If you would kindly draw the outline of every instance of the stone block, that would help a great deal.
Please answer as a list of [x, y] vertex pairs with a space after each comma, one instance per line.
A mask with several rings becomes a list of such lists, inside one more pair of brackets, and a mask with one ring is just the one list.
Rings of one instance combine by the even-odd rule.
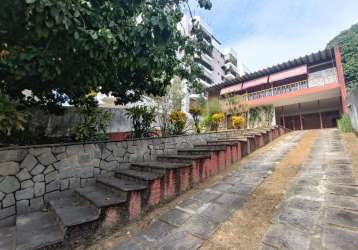
[[5, 193], [10, 193], [14, 192], [20, 188], [20, 184], [17, 178], [13, 176], [6, 176], [0, 183], [0, 190]]
[[72, 189], [79, 188], [81, 185], [80, 178], [70, 178], [70, 189]]
[[23, 169], [16, 175], [17, 177], [21, 182], [27, 180], [31, 179], [32, 177], [28, 171], [27, 169]]
[[58, 161], [63, 160], [67, 158], [67, 153], [62, 153], [57, 155], [56, 154], [56, 158]]
[[47, 193], [60, 190], [60, 183], [57, 181], [53, 181], [53, 182], [46, 184], [46, 193]]
[[75, 173], [75, 169], [71, 167], [67, 167], [69, 168], [64, 168], [59, 170], [59, 177], [60, 179], [64, 179], [72, 177], [74, 177]]
[[80, 173], [79, 177], [84, 178], [89, 178], [93, 177], [93, 168], [91, 167], [84, 167], [86, 168], [82, 168], [80, 169]]
[[323, 231], [322, 241], [323, 249], [346, 250], [356, 250], [358, 245], [358, 232], [356, 231], [344, 230], [343, 228], [325, 227]]
[[42, 165], [47, 166], [56, 162], [57, 160], [51, 152], [47, 152], [43, 154], [42, 153], [39, 157], [38, 155], [38, 158], [39, 161]]
[[310, 239], [307, 234], [300, 232], [302, 231], [292, 229], [289, 225], [278, 224], [271, 227], [264, 237], [263, 243], [273, 246], [278, 249], [282, 249], [303, 250], [308, 250], [309, 248]]
[[63, 179], [65, 180], [61, 180], [60, 185], [60, 189], [61, 191], [69, 189], [70, 181], [69, 179]]
[[56, 170], [51, 164], [50, 166], [49, 166], [45, 169], [43, 173], [45, 174], [45, 175], [50, 173]]
[[191, 217], [192, 215], [181, 210], [177, 209], [173, 209], [169, 211], [161, 216], [160, 219], [161, 220], [172, 225], [176, 226], [180, 226], [185, 223], [185, 221]]
[[43, 165], [39, 164], [38, 164], [32, 169], [31, 174], [34, 175], [38, 175], [42, 173], [44, 171], [45, 167]]
[[[16, 223], [16, 217], [17, 216], [13, 215], [11, 216], [10, 216], [4, 219], [0, 219], [0, 228], [9, 227], [11, 227], [15, 225]], [[8, 249], [10, 248], [6, 248], [4, 249]]]
[[30, 204], [28, 200], [23, 200], [16, 202], [16, 206], [17, 214], [21, 215], [22, 214], [28, 213], [30, 210]]
[[5, 196], [5, 193], [1, 192], [0, 193], [0, 201], [2, 201]]
[[100, 148], [97, 145], [93, 144], [87, 144], [85, 145], [84, 146], [84, 150], [86, 153], [90, 153], [92, 158], [99, 158], [97, 159], [101, 158], [101, 152]]
[[11, 194], [7, 194], [3, 200], [2, 202], [3, 206], [3, 208], [7, 208], [8, 207], [13, 206], [15, 205], [15, 201], [14, 194], [10, 193]]
[[30, 199], [33, 198], [34, 194], [34, 188], [30, 187], [32, 188], [29, 188], [17, 191], [15, 194], [16, 199], [17, 201], [26, 199]]
[[19, 150], [14, 149], [16, 150], [6, 150], [0, 151], [0, 163], [5, 162], [10, 162], [12, 161], [17, 162], [21, 162], [25, 157], [27, 153], [26, 150], [18, 149]]
[[55, 154], [60, 154], [66, 152], [66, 150], [65, 146], [60, 146], [58, 147], [54, 147], [52, 148], [52, 152]]
[[54, 162], [54, 166], [57, 170], [70, 167], [74, 167], [79, 166], [78, 161], [78, 155], [73, 155], [65, 159], [59, 161], [55, 163]]
[[214, 222], [211, 221], [206, 218], [196, 215], [194, 215], [183, 224], [179, 229], [187, 232], [191, 234], [199, 236], [200, 238], [207, 239], [216, 231], [219, 225], [218, 223]]
[[56, 171], [50, 173], [46, 175], [45, 174], [45, 179], [46, 183], [47, 183], [51, 182], [55, 180], [59, 180], [59, 173]]
[[29, 153], [33, 155], [34, 156], [38, 156], [42, 154], [49, 153], [51, 152], [51, 149], [49, 148], [31, 148], [30, 150], [29, 148]]
[[38, 197], [44, 195], [45, 191], [45, 183], [43, 182], [36, 182], [34, 187], [34, 191], [35, 197]]
[[20, 168], [19, 164], [17, 162], [13, 162], [14, 161], [10, 162], [6, 162], [0, 163], [0, 175], [5, 176], [12, 175], [16, 175], [18, 172]]
[[107, 162], [103, 160], [100, 163], [100, 168], [104, 170], [111, 171], [112, 171], [116, 169], [118, 165], [118, 162], [117, 161]]
[[89, 178], [85, 179], [81, 179], [80, 181], [81, 185], [81, 187], [89, 186], [90, 185], [94, 185], [96, 181], [95, 178]]
[[16, 214], [15, 207], [16, 206], [12, 206], [7, 208], [1, 209], [0, 210], [0, 220], [1, 220]]
[[73, 155], [77, 155], [84, 152], [84, 148], [83, 145], [70, 145], [72, 146], [67, 146], [66, 151], [67, 155], [69, 156]]
[[36, 166], [37, 162], [36, 158], [33, 155], [29, 154], [28, 154], [22, 162], [20, 166], [21, 168], [25, 168], [29, 171], [30, 171]]
[[327, 224], [336, 225], [340, 227], [351, 228], [354, 230], [358, 230], [358, 214], [357, 212], [353, 212], [343, 209], [330, 208], [326, 208], [325, 215], [325, 220]]
[[33, 179], [34, 182], [44, 182], [45, 180], [44, 175], [42, 174], [41, 174], [34, 176]]
[[34, 211], [40, 210], [44, 208], [44, 202], [42, 197], [38, 197], [40, 198], [31, 199], [30, 202], [30, 208], [33, 212]]
[[94, 176], [98, 176], [100, 173], [100, 169], [98, 168], [94, 168]]
[[21, 189], [25, 189], [29, 187], [32, 187], [34, 184], [32, 180], [27, 180], [21, 183]]

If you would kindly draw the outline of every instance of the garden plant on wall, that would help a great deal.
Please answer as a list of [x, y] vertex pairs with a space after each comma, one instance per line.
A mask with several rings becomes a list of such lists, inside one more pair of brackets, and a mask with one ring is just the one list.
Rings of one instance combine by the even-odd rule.
[[213, 131], [217, 131], [223, 123], [225, 119], [225, 115], [222, 111], [221, 105], [219, 99], [217, 98], [213, 98], [208, 101], [205, 111], [203, 119], [202, 124], [206, 129], [207, 130]]
[[250, 128], [264, 127], [268, 127], [271, 125], [274, 113], [273, 114], [274, 111], [272, 106], [264, 106], [260, 107], [257, 107], [250, 109], [249, 113], [249, 117], [248, 120]]
[[232, 126], [237, 129], [241, 128], [241, 129], [246, 127], [246, 119], [249, 108], [246, 101], [246, 96], [244, 95], [226, 94], [225, 97], [225, 102], [227, 110], [227, 113], [232, 116], [231, 117]]

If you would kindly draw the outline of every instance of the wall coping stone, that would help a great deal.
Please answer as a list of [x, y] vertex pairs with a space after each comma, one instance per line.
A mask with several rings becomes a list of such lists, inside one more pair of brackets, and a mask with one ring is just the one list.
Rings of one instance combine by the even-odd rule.
[[[174, 138], [182, 137], [197, 136], [207, 135], [214, 134], [218, 134], [242, 130], [243, 131], [247, 129], [230, 129], [228, 130], [214, 131], [205, 133], [195, 134], [189, 134], [173, 136], [161, 137], [156, 137], [142, 138], [134, 139], [118, 140], [96, 141], [80, 142], [60, 143], [48, 144], [26, 145], [22, 146], [18, 146], [0, 147], [0, 151], [18, 150], [21, 149], [40, 148], [44, 148], [49, 147], [53, 148], [66, 146], [79, 145], [98, 144], [116, 142], [130, 142], [145, 140], [145, 141], [152, 140], [160, 140]], [[281, 127], [283, 127], [279, 125], [270, 128]]]

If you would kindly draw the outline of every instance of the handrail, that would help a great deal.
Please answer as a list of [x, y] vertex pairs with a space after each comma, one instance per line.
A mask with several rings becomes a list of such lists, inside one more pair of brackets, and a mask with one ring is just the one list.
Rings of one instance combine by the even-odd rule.
[[280, 86], [267, 89], [260, 91], [249, 93], [246, 96], [246, 100], [248, 101], [278, 95], [293, 92], [303, 89], [309, 88], [308, 84], [308, 80], [304, 80], [302, 81], [296, 82]]

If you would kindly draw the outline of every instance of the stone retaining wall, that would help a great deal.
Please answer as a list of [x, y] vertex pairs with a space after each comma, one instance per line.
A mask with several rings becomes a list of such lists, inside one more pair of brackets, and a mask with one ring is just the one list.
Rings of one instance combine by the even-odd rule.
[[102, 175], [112, 175], [116, 169], [127, 168], [129, 162], [138, 161], [154, 160], [156, 155], [173, 152], [178, 149], [183, 148], [187, 149], [191, 147], [195, 144], [202, 143], [209, 139], [224, 138], [243, 133], [239, 130], [230, 130], [222, 132], [163, 138], [154, 138], [126, 141], [96, 143], [76, 144], [65, 144], [47, 145], [28, 147], [6, 148], [0, 149], [0, 226], [10, 224], [14, 224], [16, 214], [20, 214], [41, 209], [44, 207], [44, 203], [48, 198], [55, 197], [61, 193], [95, 183], [95, 177]]

